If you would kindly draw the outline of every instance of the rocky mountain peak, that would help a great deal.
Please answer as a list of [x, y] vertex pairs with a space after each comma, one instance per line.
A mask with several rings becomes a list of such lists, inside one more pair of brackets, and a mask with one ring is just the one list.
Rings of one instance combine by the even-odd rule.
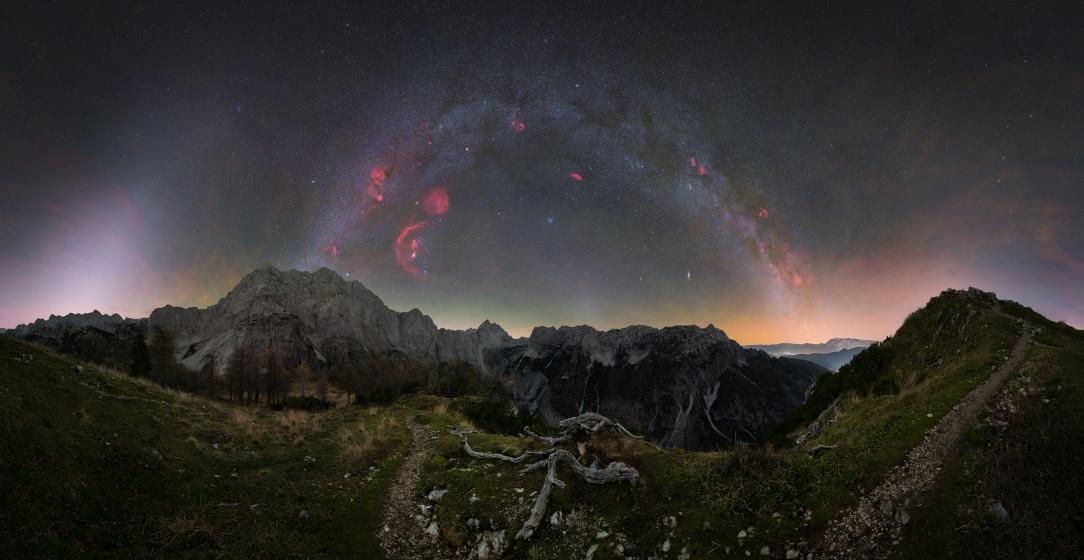
[[151, 315], [151, 324], [160, 323], [177, 333], [180, 356], [185, 365], [196, 367], [208, 356], [214, 356], [220, 368], [234, 348], [241, 345], [257, 348], [273, 347], [289, 364], [305, 360], [311, 363], [356, 361], [362, 357], [394, 352], [429, 361], [460, 359], [481, 366], [479, 348], [493, 341], [509, 339], [507, 333], [497, 325], [484, 322], [485, 331], [449, 331], [438, 329], [432, 319], [416, 309], [401, 313], [390, 309], [358, 280], [348, 281], [331, 269], [322, 268], [312, 273], [294, 270], [282, 271], [270, 265], [249, 273], [219, 302], [203, 310], [195, 308], [184, 309], [168, 306], [155, 310]]

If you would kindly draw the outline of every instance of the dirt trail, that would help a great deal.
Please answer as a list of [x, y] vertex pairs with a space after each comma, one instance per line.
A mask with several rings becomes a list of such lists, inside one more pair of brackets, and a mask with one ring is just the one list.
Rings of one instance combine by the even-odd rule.
[[1017, 340], [1010, 356], [992, 375], [969, 393], [927, 433], [923, 441], [909, 452], [903, 464], [896, 466], [879, 486], [863, 497], [855, 508], [844, 510], [839, 517], [831, 522], [814, 554], [813, 558], [886, 558], [894, 545], [898, 544], [902, 527], [909, 521], [910, 513], [919, 507], [934, 484], [945, 462], [955, 454], [962, 440], [977, 421], [981, 411], [1007, 379], [1021, 364], [1031, 341], [1029, 325], [1024, 324], [1023, 332]]
[[[425, 533], [416, 516], [422, 514], [415, 493], [425, 461], [431, 448], [430, 435], [426, 428], [418, 424], [411, 417], [409, 428], [412, 435], [412, 442], [410, 450], [399, 469], [390, 483], [385, 497], [384, 522], [378, 529], [377, 540], [389, 560], [417, 558], [419, 553], [434, 547], [434, 539]], [[435, 555], [425, 555], [422, 557], [435, 557]]]

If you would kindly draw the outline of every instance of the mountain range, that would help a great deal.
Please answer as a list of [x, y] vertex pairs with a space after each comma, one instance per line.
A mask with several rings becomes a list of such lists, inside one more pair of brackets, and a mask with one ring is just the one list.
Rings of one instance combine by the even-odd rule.
[[587, 411], [600, 411], [647, 433], [661, 445], [700, 449], [760, 440], [771, 425], [802, 403], [806, 391], [826, 368], [811, 362], [774, 356], [741, 346], [716, 327], [677, 326], [659, 329], [642, 325], [602, 331], [587, 326], [535, 328], [529, 337], [513, 338], [501, 327], [488, 321], [471, 330], [440, 329], [418, 309], [402, 312], [390, 309], [359, 281], [348, 281], [326, 267], [311, 273], [266, 266], [249, 273], [220, 301], [204, 309], [167, 306], [154, 310], [148, 319], [134, 320], [97, 313], [51, 318], [15, 328], [9, 335], [71, 351], [73, 337], [91, 328], [103, 338], [156, 324], [164, 326], [176, 335], [177, 360], [195, 370], [211, 359], [220, 373], [234, 349], [242, 345], [257, 350], [272, 348], [290, 368], [304, 361], [314, 365], [360, 363], [372, 358], [411, 359], [430, 364], [459, 363], [499, 377], [522, 409], [551, 423]]
[[750, 345], [746, 347], [762, 350], [774, 356], [783, 356], [825, 354], [834, 353], [855, 348], [864, 349], [877, 341], [849, 338], [833, 338], [823, 343], [783, 343], [764, 345]]

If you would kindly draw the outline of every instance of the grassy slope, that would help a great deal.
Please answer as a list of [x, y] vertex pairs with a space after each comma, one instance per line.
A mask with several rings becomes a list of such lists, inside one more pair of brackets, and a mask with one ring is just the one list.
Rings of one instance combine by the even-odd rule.
[[[395, 465], [395, 451], [405, 447], [410, 436], [390, 418], [391, 411], [368, 411], [355, 407], [318, 414], [301, 413], [285, 414], [187, 396], [118, 374], [89, 367], [76, 374], [72, 361], [0, 336], [0, 464], [0, 544], [8, 557], [114, 556], [119, 557], [299, 557], [321, 554], [327, 557], [380, 557], [372, 535], [379, 518], [379, 495]], [[369, 465], [379, 468], [370, 481]]]
[[[1080, 558], [1084, 551], [1084, 451], [1084, 332], [1047, 324], [1020, 371], [1010, 380], [981, 423], [975, 427], [958, 456], [947, 467], [938, 490], [905, 535], [904, 544], [894, 557], [903, 558]], [[985, 512], [991, 503], [1001, 503], [1009, 517], [1002, 521]]]
[[[446, 427], [471, 423], [461, 411], [463, 402], [416, 395], [382, 409], [343, 408], [322, 415], [315, 431], [313, 417], [304, 415], [304, 440], [297, 444], [282, 415], [179, 395], [108, 373], [71, 374], [70, 363], [0, 338], [0, 416], [3, 420], [1, 445], [13, 451], [1, 459], [0, 538], [19, 555], [53, 556], [68, 550], [116, 551], [120, 555], [270, 557], [311, 556], [377, 558], [371, 535], [378, 523], [380, 491], [407, 446], [406, 416], [431, 426], [436, 433], [415, 498], [418, 504], [432, 503], [444, 547], [473, 546], [482, 530], [503, 529], [509, 539], [523, 523], [544, 474], [516, 475], [520, 465], [472, 459]], [[782, 557], [786, 544], [814, 538], [830, 518], [880, 481], [933, 424], [1007, 356], [1016, 332], [1012, 319], [960, 295], [936, 298], [911, 316], [860, 374], [836, 384], [824, 430], [797, 448], [760, 448], [701, 453], [660, 450], [645, 442], [600, 435], [588, 441], [585, 462], [620, 460], [640, 470], [638, 484], [588, 485], [562, 469], [557, 472], [568, 488], [555, 488], [543, 524], [529, 542], [513, 542], [510, 558], [580, 558], [595, 544], [594, 558], [677, 556], [683, 549], [698, 559], [753, 554], [768, 546], [773, 557]], [[913, 530], [900, 554], [917, 558], [942, 550], [968, 551], [972, 541], [954, 542], [956, 520], [937, 516], [990, 494], [988, 479], [1010, 485], [997, 495], [1021, 525], [1062, 517], [1057, 535], [1080, 529], [1080, 459], [1076, 456], [1082, 426], [1080, 331], [1054, 332], [1054, 325], [1006, 302], [1003, 311], [1047, 326], [1039, 341], [1060, 347], [1037, 349], [1023, 367], [1058, 395], [1036, 412], [1021, 413], [1023, 432], [1006, 441], [1029, 440], [1027, 448], [1015, 454], [984, 451], [1000, 441], [980, 429], [974, 439], [980, 463], [1036, 461], [1049, 466], [1022, 478], [1023, 469], [982, 473], [965, 456], [937, 497], [949, 501], [913, 515]], [[469, 438], [474, 449], [515, 455], [532, 443], [514, 436], [476, 433]], [[987, 533], [1005, 528], [979, 525], [973, 540], [988, 543], [987, 556], [1013, 556], [1010, 544]], [[356, 450], [372, 438], [341, 437], [340, 433], [359, 434], [358, 425], [386, 440], [365, 454]], [[1056, 488], [1051, 481], [1068, 489], [1052, 509], [1038, 508]], [[381, 467], [372, 483], [342, 474], [365, 472], [371, 463]], [[213, 450], [214, 433], [233, 431], [233, 441]], [[435, 503], [424, 497], [434, 487], [450, 490]], [[33, 365], [12, 360], [21, 352], [35, 352]], [[812, 456], [805, 450], [816, 443], [836, 447]], [[553, 527], [547, 517], [560, 510], [566, 519]], [[817, 410], [792, 427], [803, 431]], [[1064, 514], [1076, 505], [1077, 518]]]
[[[516, 543], [513, 557], [564, 558], [582, 556], [591, 544], [599, 544], [595, 558], [622, 557], [616, 546], [621, 545], [624, 554], [643, 557], [661, 553], [661, 545], [669, 539], [671, 554], [684, 548], [695, 557], [722, 557], [749, 552], [755, 556], [767, 545], [773, 556], [782, 556], [788, 543], [813, 540], [832, 517], [878, 483], [955, 403], [983, 380], [1008, 356], [1019, 330], [1014, 319], [981, 302], [958, 293], [934, 298], [927, 307], [915, 312], [861, 372], [835, 386], [834, 407], [822, 420], [823, 430], [797, 448], [736, 450], [705, 453], [659, 450], [641, 442], [626, 442], [608, 435], [589, 442], [586, 462], [620, 460], [641, 470], [641, 483], [590, 487], [566, 473], [561, 477], [570, 487], [555, 490], [548, 511], [581, 511], [589, 521], [580, 531], [544, 523], [529, 544]], [[431, 488], [450, 488], [449, 499], [437, 503], [436, 514], [447, 546], [473, 542], [467, 521], [472, 518], [497, 521], [494, 526], [514, 533], [526, 517], [531, 501], [530, 493], [541, 488], [542, 474], [516, 477], [517, 465], [473, 459], [463, 453], [458, 439], [448, 434], [436, 441], [437, 452], [428, 464], [418, 501]], [[508, 436], [480, 435], [470, 437], [474, 449], [517, 454], [528, 442]], [[1028, 310], [1006, 302], [1000, 308], [1006, 314], [1052, 325]], [[1048, 366], [1063, 377], [1080, 376], [1071, 359]], [[463, 422], [447, 413], [423, 417], [436, 427]], [[1068, 422], [1066, 430], [1080, 431], [1080, 415], [1057, 410]], [[812, 456], [805, 450], [821, 444], [835, 447]], [[593, 539], [595, 530], [611, 534], [603, 539]], [[797, 422], [795, 433], [803, 431], [809, 422]], [[676, 517], [676, 528], [663, 521], [669, 516]], [[1032, 478], [1027, 485], [1043, 486], [1044, 481]], [[483, 499], [469, 506], [471, 494]], [[1041, 439], [1044, 452], [1055, 450]], [[1078, 490], [1069, 500], [1080, 500]], [[930, 556], [928, 550], [914, 557]]]

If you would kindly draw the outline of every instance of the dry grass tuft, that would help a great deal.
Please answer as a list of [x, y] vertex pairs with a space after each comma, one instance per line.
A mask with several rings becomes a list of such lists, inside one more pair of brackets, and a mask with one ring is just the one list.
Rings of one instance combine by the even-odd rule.
[[219, 542], [215, 524], [202, 512], [197, 512], [190, 516], [183, 515], [167, 519], [158, 520], [159, 530], [154, 534], [161, 545], [168, 545], [195, 539], [207, 539], [215, 542]]
[[234, 422], [238, 427], [239, 431], [243, 432], [250, 438], [256, 442], [265, 438], [267, 434], [267, 427], [265, 423], [258, 420], [258, 416], [251, 411], [238, 408], [233, 411]]
[[374, 420], [363, 420], [354, 428], [343, 428], [338, 432], [339, 446], [339, 459], [346, 464], [362, 462], [378, 450], [395, 440], [395, 431], [399, 425], [398, 421], [393, 417], [383, 416]]
[[304, 443], [307, 437], [323, 431], [321, 424], [324, 417], [320, 414], [314, 414], [299, 410], [289, 410], [284, 413], [277, 415], [276, 420], [277, 428], [275, 432], [276, 443], [281, 443], [289, 441], [296, 445]]
[[77, 411], [75, 415], [80, 424], [85, 426], [91, 423], [92, 419], [87, 410], [88, 407], [92, 401], [90, 400], [86, 400]]

